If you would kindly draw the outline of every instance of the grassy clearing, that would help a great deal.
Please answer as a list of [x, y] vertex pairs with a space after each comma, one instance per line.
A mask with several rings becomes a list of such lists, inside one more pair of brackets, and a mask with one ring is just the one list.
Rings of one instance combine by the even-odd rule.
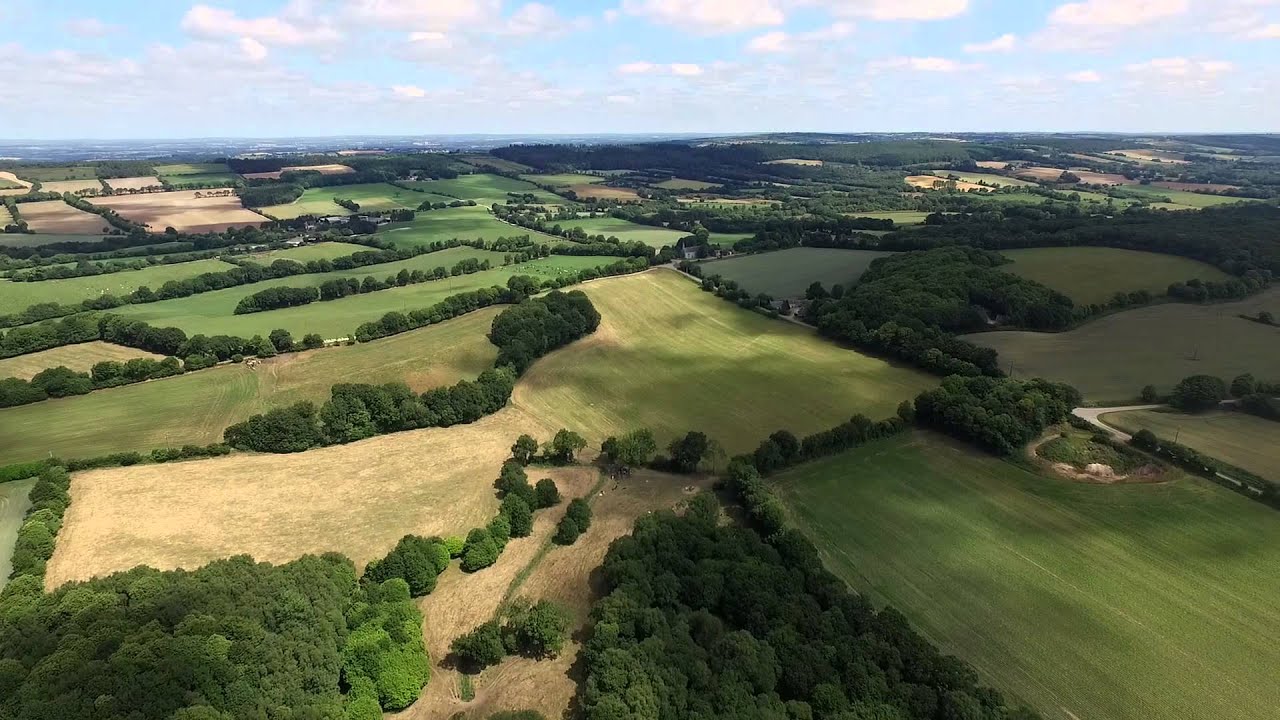
[[29, 187], [16, 180], [9, 179], [8, 177], [0, 177], [0, 190], [10, 190]]
[[345, 216], [353, 214], [350, 210], [336, 204], [333, 200], [337, 196], [335, 187], [307, 188], [298, 199], [290, 204], [267, 206], [255, 210], [271, 218], [284, 219], [292, 219], [307, 215], [324, 216]]
[[1070, 383], [1080, 390], [1088, 401], [1104, 404], [1134, 400], [1143, 386], [1153, 384], [1162, 392], [1168, 392], [1181, 378], [1195, 374], [1210, 374], [1228, 378], [1247, 372], [1264, 373], [1269, 366], [1265, 359], [1280, 357], [1280, 330], [1238, 318], [1239, 313], [1253, 315], [1262, 310], [1280, 313], [1280, 289], [1273, 289], [1252, 298], [1237, 302], [1207, 305], [1168, 303], [1112, 314], [1064, 333], [1006, 331], [974, 334], [965, 337], [971, 341], [998, 350], [1002, 368], [1020, 377], [1038, 376]]
[[95, 363], [106, 361], [115, 361], [122, 362], [135, 358], [149, 358], [160, 360], [162, 356], [133, 348], [97, 341], [60, 347], [0, 360], [0, 378], [15, 377], [28, 379], [45, 369], [62, 366], [78, 371], [88, 372]]
[[829, 344], [807, 329], [738, 308], [698, 289], [697, 285], [671, 271], [657, 270], [584, 285], [604, 320], [595, 334], [536, 362], [516, 388], [514, 403], [555, 426], [577, 428], [593, 441], [642, 426], [652, 428], [662, 443], [687, 430], [699, 430], [718, 440], [731, 454], [754, 447], [765, 436], [782, 427], [802, 435], [835, 425], [860, 412], [877, 419], [893, 414], [897, 404], [936, 384], [935, 379]]
[[1280, 482], [1280, 423], [1238, 412], [1191, 415], [1175, 412], [1132, 411], [1120, 413], [1109, 413], [1102, 416], [1103, 421], [1131, 434], [1143, 429], [1150, 430], [1162, 439], [1173, 440], [1206, 454], [1274, 481]]
[[[339, 272], [283, 278], [179, 299], [124, 307], [116, 310], [121, 314], [160, 326], [176, 326], [191, 334], [267, 335], [274, 328], [287, 328], [297, 339], [308, 333], [317, 333], [328, 339], [347, 337], [363, 322], [377, 320], [390, 311], [403, 312], [432, 305], [454, 294], [505, 283], [513, 275], [557, 276], [615, 262], [618, 258], [587, 256], [554, 256], [507, 267], [500, 267], [503, 254], [463, 247], [432, 253], [409, 260]], [[240, 298], [268, 287], [314, 285], [336, 277], [385, 277], [405, 268], [430, 270], [438, 266], [450, 267], [466, 257], [488, 258], [495, 267], [491, 270], [301, 306], [243, 315], [234, 315], [233, 311]]]
[[1078, 304], [1106, 303], [1118, 292], [1146, 290], [1158, 296], [1164, 295], [1171, 283], [1195, 278], [1218, 281], [1225, 280], [1230, 276], [1211, 265], [1176, 256], [1122, 249], [1094, 247], [1064, 247], [1008, 250], [1001, 252], [1013, 261], [1005, 270], [1038, 282], [1065, 294]]
[[262, 410], [303, 400], [324, 401], [334, 383], [354, 381], [376, 383], [403, 380], [419, 391], [474, 377], [492, 364], [497, 351], [485, 336], [499, 308], [489, 308], [444, 323], [365, 344], [337, 347], [286, 355], [264, 361], [255, 371], [233, 363], [176, 377], [98, 391], [89, 394], [0, 410], [0, 464], [41, 458], [51, 454], [64, 457], [84, 457], [129, 450], [144, 452], [159, 447], [220, 442], [224, 428]]
[[1170, 203], [1158, 202], [1152, 203], [1158, 206], [1175, 205], [1184, 208], [1199, 209], [1221, 205], [1255, 201], [1247, 198], [1243, 198], [1197, 193], [1187, 191], [1147, 185], [1129, 185], [1124, 188], [1125, 192], [1147, 197], [1153, 200], [1167, 197]]
[[27, 480], [0, 483], [0, 590], [7, 584], [12, 567], [11, 561], [14, 546], [26, 512], [30, 505], [28, 495], [36, 480], [32, 478]]
[[37, 303], [54, 302], [67, 304], [93, 298], [103, 294], [124, 295], [144, 286], [157, 289], [167, 281], [189, 278], [208, 272], [221, 272], [231, 269], [233, 265], [214, 259], [207, 259], [188, 262], [153, 266], [134, 271], [126, 271], [102, 275], [34, 282], [16, 282], [0, 279], [0, 306], [20, 310]]
[[597, 175], [570, 173], [552, 173], [550, 174], [527, 174], [519, 176], [528, 181], [541, 185], [556, 187], [565, 187], [584, 184], [601, 183], [605, 182], [607, 178]]
[[157, 165], [153, 168], [158, 176], [184, 176], [218, 174], [231, 174], [230, 168], [224, 163], [178, 163], [176, 164]]
[[590, 235], [615, 236], [624, 241], [639, 241], [653, 247], [671, 245], [688, 234], [681, 231], [658, 227], [643, 225], [612, 217], [600, 217], [596, 218], [582, 218], [562, 223], [566, 227], [580, 227]]
[[818, 544], [827, 567], [874, 601], [899, 608], [928, 639], [973, 664], [985, 681], [1034, 706], [1049, 720], [1179, 718], [1191, 720], [1271, 718], [1280, 699], [1280, 689], [1271, 680], [1280, 658], [1280, 576], [1259, 569], [1280, 565], [1280, 527], [1273, 510], [1202, 481], [1185, 477], [1167, 483], [1105, 486], [1065, 482], [1044, 477], [933, 435], [917, 434], [877, 443], [783, 473], [775, 482], [799, 526]]
[[229, 172], [222, 173], [208, 173], [173, 175], [160, 175], [161, 179], [170, 185], [177, 187], [185, 187], [210, 184], [229, 184], [239, 180], [238, 176]]
[[897, 225], [915, 225], [922, 224], [925, 220], [929, 213], [924, 211], [904, 211], [879, 211], [851, 213], [852, 216], [857, 217], [892, 220]]
[[721, 184], [681, 178], [672, 178], [652, 185], [654, 187], [671, 190], [688, 190], [701, 191], [721, 187]]
[[28, 167], [16, 168], [12, 171], [19, 177], [29, 181], [53, 181], [93, 179], [97, 177], [96, 168], [81, 166], [60, 166], [58, 167]]
[[848, 288], [855, 284], [874, 259], [891, 254], [887, 252], [820, 248], [792, 248], [779, 251], [705, 262], [702, 267], [705, 274], [719, 274], [728, 279], [736, 281], [752, 293], [764, 293], [777, 297], [790, 297], [803, 296], [805, 289], [816, 280], [829, 289], [833, 284], [841, 284]]
[[286, 259], [304, 263], [311, 260], [331, 260], [338, 257], [345, 257], [357, 252], [368, 251], [368, 247], [352, 243], [336, 242], [324, 242], [305, 245], [299, 247], [265, 251], [250, 254], [242, 257], [263, 264], [268, 264], [279, 259]]
[[463, 200], [473, 200], [482, 205], [503, 204], [508, 200], [508, 193], [531, 194], [535, 196], [538, 202], [557, 204], [565, 203], [564, 199], [547, 192], [528, 182], [491, 174], [458, 175], [455, 179], [409, 182], [404, 185], [426, 192]]
[[411, 222], [386, 224], [378, 229], [379, 237], [401, 246], [415, 246], [426, 245], [437, 241], [482, 239], [488, 241], [504, 238], [528, 236], [537, 243], [557, 245], [566, 244], [565, 240], [500, 221], [484, 207], [449, 208], [421, 213]]

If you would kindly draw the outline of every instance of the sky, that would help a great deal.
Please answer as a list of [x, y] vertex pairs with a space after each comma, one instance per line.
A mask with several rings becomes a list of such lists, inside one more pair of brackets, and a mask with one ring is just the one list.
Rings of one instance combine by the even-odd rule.
[[111, 0], [0, 0], [0, 139], [157, 138], [500, 133], [730, 133], [776, 131], [1016, 131], [1239, 132], [1280, 131], [1280, 0], [563, 0]]

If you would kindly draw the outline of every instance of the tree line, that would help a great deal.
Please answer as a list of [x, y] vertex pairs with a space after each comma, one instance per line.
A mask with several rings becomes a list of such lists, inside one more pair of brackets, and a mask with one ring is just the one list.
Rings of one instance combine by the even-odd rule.
[[1048, 427], [1064, 420], [1081, 401], [1080, 393], [1070, 386], [1039, 379], [1024, 381], [1005, 378], [952, 376], [945, 379], [939, 388], [921, 394], [915, 401], [915, 416], [919, 422], [978, 445], [996, 454], [1008, 456], [1014, 454], [1041, 434]]

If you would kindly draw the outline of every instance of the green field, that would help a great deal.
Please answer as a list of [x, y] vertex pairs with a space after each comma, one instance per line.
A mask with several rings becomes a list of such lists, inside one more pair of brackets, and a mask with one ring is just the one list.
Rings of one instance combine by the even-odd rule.
[[307, 215], [324, 216], [341, 216], [352, 215], [351, 211], [334, 203], [333, 199], [337, 196], [335, 187], [307, 188], [298, 199], [288, 204], [268, 206], [253, 209], [258, 212], [273, 218], [282, 219], [292, 219]]
[[0, 234], [0, 248], [7, 247], [34, 247], [58, 243], [96, 243], [103, 241], [103, 236], [97, 235], [38, 234]]
[[1280, 315], [1280, 287], [1242, 301], [1207, 305], [1168, 303], [1125, 311], [1094, 320], [1072, 331], [1057, 333], [1006, 331], [973, 334], [964, 337], [972, 342], [997, 349], [1001, 367], [1019, 377], [1039, 376], [1072, 384], [1091, 402], [1101, 404], [1124, 403], [1135, 399], [1143, 386], [1153, 383], [1160, 392], [1168, 392], [1180, 379], [1193, 374], [1213, 374], [1229, 379], [1245, 372], [1264, 375], [1280, 355], [1280, 330], [1236, 317], [1239, 313], [1254, 315], [1264, 309]]
[[97, 171], [95, 167], [72, 166], [61, 166], [59, 167], [29, 167], [15, 168], [11, 171], [20, 178], [30, 181], [50, 181], [96, 179]]
[[27, 186], [0, 176], [0, 189], [6, 190], [27, 187]]
[[1231, 412], [1191, 415], [1175, 412], [1147, 411], [1102, 414], [1101, 420], [1130, 434], [1145, 428], [1163, 439], [1176, 441], [1205, 454], [1249, 471], [1272, 481], [1280, 482], [1280, 423], [1240, 412]]
[[158, 360], [164, 356], [133, 348], [97, 341], [91, 341], [24, 354], [8, 358], [0, 359], [0, 378], [14, 377], [28, 379], [44, 370], [61, 366], [83, 372], [89, 372], [95, 363], [105, 361], [123, 362], [135, 358], [150, 358]]
[[696, 284], [670, 270], [655, 270], [583, 285], [603, 319], [596, 333], [538, 361], [519, 382], [513, 401], [549, 426], [576, 428], [594, 442], [639, 427], [651, 427], [663, 446], [675, 435], [698, 429], [717, 441], [731, 454], [748, 450], [773, 431], [785, 427], [800, 435], [831, 427], [860, 412], [877, 419], [891, 415], [899, 403], [938, 383], [935, 378], [845, 349], [820, 338], [812, 330], [741, 309], [699, 289]]
[[177, 164], [155, 165], [154, 170], [158, 176], [180, 176], [222, 174], [232, 174], [230, 168], [224, 163], [175, 163]]
[[564, 204], [564, 199], [547, 192], [528, 182], [497, 175], [485, 174], [458, 175], [455, 179], [406, 182], [405, 186], [414, 188], [421, 191], [463, 200], [473, 200], [481, 205], [504, 204], [508, 201], [508, 193], [533, 194], [540, 203]]
[[589, 235], [604, 235], [608, 237], [617, 237], [624, 241], [639, 241], [656, 248], [675, 244], [677, 240], [689, 234], [682, 231], [633, 223], [622, 219], [611, 217], [598, 217], [564, 221], [560, 224], [567, 228], [580, 227]]
[[1153, 198], [1168, 198], [1172, 204], [1161, 202], [1153, 202], [1153, 206], [1158, 207], [1170, 206], [1167, 209], [1199, 209], [1233, 203], [1250, 201], [1249, 199], [1215, 195], [1203, 194], [1154, 186], [1134, 185], [1125, 185], [1123, 191]]
[[239, 176], [231, 173], [199, 173], [199, 174], [165, 175], [158, 176], [165, 182], [176, 187], [184, 187], [196, 185], [221, 184], [229, 184], [239, 180]]
[[224, 428], [266, 408], [307, 400], [324, 401], [333, 383], [406, 381], [418, 392], [473, 377], [492, 365], [497, 350], [485, 337], [499, 308], [488, 308], [439, 324], [365, 344], [335, 347], [281, 356], [263, 362], [256, 370], [229, 364], [180, 376], [99, 391], [84, 395], [0, 410], [0, 464], [42, 458], [50, 453], [63, 457], [85, 457], [120, 451], [141, 451], [190, 443], [203, 444], [221, 441]]
[[731, 248], [740, 240], [753, 238], [755, 233], [711, 233], [709, 237], [709, 243], [713, 246], [725, 248]]
[[1280, 527], [1276, 511], [1198, 479], [1184, 478], [1162, 484], [1100, 485], [1071, 483], [1044, 477], [936, 436], [923, 433], [886, 440], [784, 472], [774, 482], [799, 527], [817, 544], [827, 567], [877, 604], [890, 604], [904, 613], [927, 639], [973, 664], [984, 681], [1038, 709], [1046, 720], [1148, 720], [1153, 718], [1261, 720], [1274, 717], [1280, 694], [1274, 675], [1280, 664], [1280, 572]]
[[877, 251], [833, 249], [827, 248], [792, 248], [779, 251], [734, 257], [721, 260], [708, 261], [701, 264], [704, 275], [718, 274], [729, 280], [733, 280], [752, 293], [765, 293], [778, 298], [803, 296], [807, 287], [816, 280], [829, 289], [833, 284], [841, 284], [846, 288], [851, 287], [866, 270], [873, 260], [892, 253]]
[[361, 184], [308, 188], [299, 199], [290, 204], [263, 207], [256, 210], [272, 217], [283, 219], [290, 219], [307, 215], [327, 216], [332, 215], [351, 215], [351, 211], [335, 203], [334, 198], [355, 201], [360, 207], [361, 211], [376, 212], [398, 209], [416, 209], [424, 199], [419, 193], [385, 183], [367, 183]]
[[1171, 255], [1122, 249], [1095, 247], [1061, 247], [1006, 250], [1001, 253], [1015, 262], [1002, 269], [1038, 282], [1065, 294], [1078, 304], [1106, 303], [1118, 292], [1145, 290], [1162, 297], [1171, 283], [1197, 278], [1204, 280], [1222, 281], [1231, 277], [1213, 266], [1193, 260]]
[[678, 178], [673, 178], [653, 184], [654, 187], [671, 190], [688, 190], [701, 191], [721, 187], [721, 184], [688, 179]]
[[378, 228], [378, 237], [400, 246], [419, 246], [438, 241], [482, 239], [489, 242], [502, 238], [525, 236], [540, 244], [562, 245], [569, 241], [500, 221], [485, 207], [475, 206], [442, 209], [419, 213], [412, 222], [386, 224]]
[[37, 303], [53, 302], [67, 304], [94, 298], [106, 293], [122, 296], [145, 285], [155, 291], [167, 281], [189, 278], [208, 272], [221, 272], [231, 269], [234, 265], [213, 259], [207, 259], [188, 262], [153, 266], [134, 271], [126, 271], [94, 276], [33, 282], [15, 282], [0, 279], [0, 306], [18, 311]]
[[915, 225], [922, 224], [930, 213], [925, 211], [912, 211], [903, 210], [899, 211], [876, 211], [849, 213], [850, 216], [857, 217], [892, 220], [897, 225]]
[[[248, 337], [258, 333], [266, 337], [272, 329], [287, 328], [297, 339], [308, 333], [317, 333], [326, 339], [349, 337], [361, 323], [376, 320], [391, 311], [403, 312], [432, 305], [452, 295], [494, 285], [504, 285], [512, 275], [554, 276], [615, 262], [618, 258], [586, 256], [554, 256], [508, 267], [501, 267], [504, 254], [461, 247], [423, 255], [409, 260], [336, 272], [283, 278], [171, 300], [119, 308], [114, 312], [159, 326], [176, 326], [191, 334], [224, 334]], [[268, 287], [318, 285], [329, 279], [344, 277], [363, 278], [370, 275], [380, 279], [398, 272], [401, 268], [431, 270], [438, 266], [450, 267], [466, 257], [489, 259], [495, 267], [491, 270], [284, 309], [240, 315], [232, 314], [241, 298]]]
[[268, 264], [278, 259], [286, 259], [304, 263], [311, 260], [331, 259], [348, 256], [357, 252], [367, 251], [372, 248], [352, 243], [336, 242], [322, 242], [298, 247], [264, 251], [253, 253], [239, 257], [263, 264]]
[[605, 182], [607, 178], [597, 175], [593, 175], [570, 173], [551, 173], [547, 174], [524, 174], [519, 177], [541, 185], [556, 187], [565, 187], [574, 185], [600, 183]]
[[1014, 187], [1037, 187], [1038, 183], [993, 174], [973, 172], [964, 172], [948, 170], [933, 170], [929, 173], [942, 177], [955, 177], [962, 181], [976, 183], [983, 183], [997, 187], [1009, 186]]
[[34, 478], [25, 480], [0, 483], [0, 590], [7, 584], [12, 567], [12, 553], [25, 514], [30, 505], [28, 495], [37, 480]]

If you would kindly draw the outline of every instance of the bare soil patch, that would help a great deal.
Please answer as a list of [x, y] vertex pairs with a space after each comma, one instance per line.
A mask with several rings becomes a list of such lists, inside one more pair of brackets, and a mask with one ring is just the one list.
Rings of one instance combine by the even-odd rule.
[[73, 207], [61, 200], [52, 200], [24, 203], [20, 206], [19, 212], [30, 228], [38, 233], [63, 234], [95, 234], [102, 233], [104, 228], [110, 228], [110, 224], [102, 217]]
[[94, 204], [112, 208], [129, 220], [148, 225], [153, 232], [161, 232], [172, 225], [178, 231], [195, 233], [223, 231], [231, 227], [251, 225], [256, 227], [267, 221], [264, 217], [242, 206], [238, 197], [232, 194], [208, 195], [212, 190], [185, 190], [180, 191], [99, 197], [90, 200]]
[[1059, 437], [1059, 432], [1051, 428], [1047, 433], [1027, 446], [1026, 453], [1029, 460], [1048, 474], [1075, 482], [1109, 485], [1113, 484], [1156, 483], [1166, 481], [1167, 469], [1154, 462], [1142, 465], [1128, 472], [1119, 472], [1110, 465], [1102, 463], [1088, 463], [1083, 469], [1064, 462], [1052, 462], [1039, 455], [1037, 451], [1042, 445]]
[[117, 178], [104, 179], [105, 183], [114, 190], [139, 190], [162, 187], [162, 184], [158, 177], [152, 176], [145, 176], [141, 177]]
[[905, 182], [910, 186], [923, 189], [947, 189], [950, 182], [954, 182], [956, 189], [962, 192], [987, 192], [993, 189], [976, 183], [960, 180], [951, 181], [946, 178], [932, 175], [914, 175], [905, 177]]
[[981, 168], [987, 169], [1002, 170], [1009, 166], [1011, 164], [1006, 161], [978, 161], [974, 164]]
[[279, 179], [283, 173], [294, 171], [311, 171], [318, 172], [323, 175], [334, 175], [354, 173], [354, 169], [348, 166], [340, 164], [325, 164], [327, 165], [303, 166], [287, 166], [278, 171], [253, 173], [246, 173], [242, 176], [248, 179]]

